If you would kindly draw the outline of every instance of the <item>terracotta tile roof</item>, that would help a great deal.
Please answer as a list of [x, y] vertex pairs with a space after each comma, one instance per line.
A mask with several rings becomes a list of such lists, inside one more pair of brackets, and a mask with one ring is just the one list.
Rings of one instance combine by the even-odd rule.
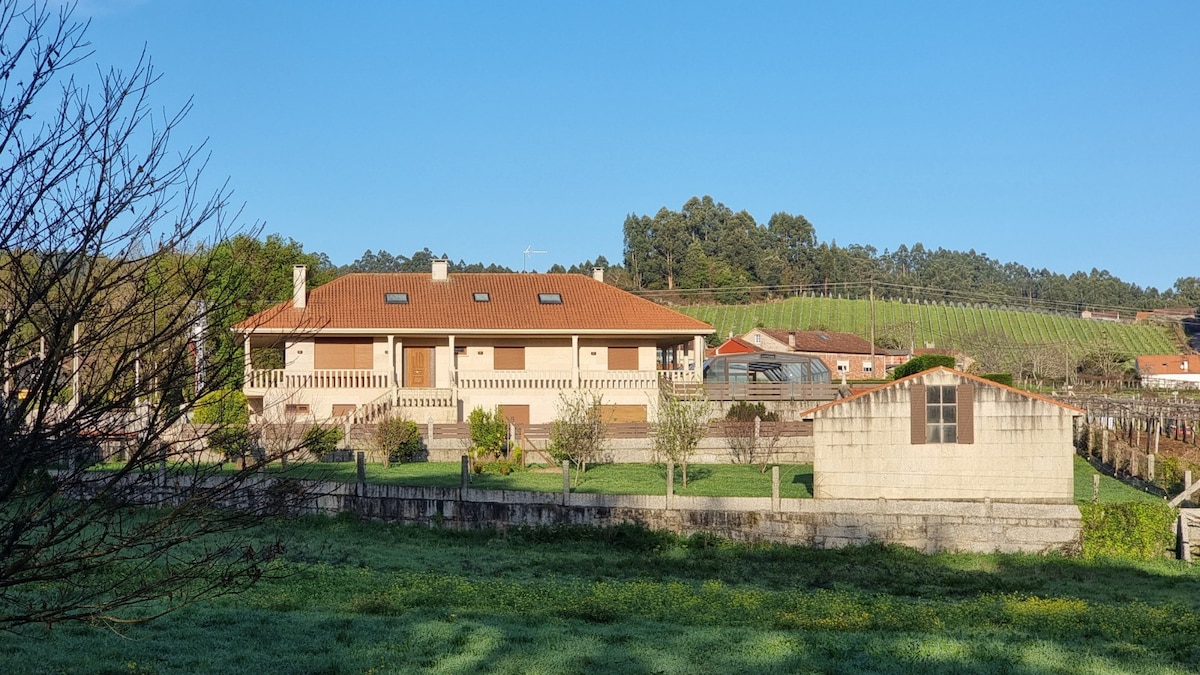
[[1139, 374], [1171, 376], [1188, 375], [1200, 375], [1200, 355], [1142, 355], [1137, 357], [1136, 366]]
[[761, 332], [786, 345], [790, 345], [789, 338], [791, 334], [795, 334], [795, 344], [794, 351], [812, 353], [865, 354], [872, 353], [870, 342], [855, 334], [823, 331], [792, 331], [776, 329], [757, 329]]
[[[291, 299], [257, 314], [234, 326], [234, 331], [316, 329], [366, 329], [448, 331], [526, 330], [666, 332], [694, 335], [711, 333], [713, 326], [586, 276], [576, 274], [452, 273], [446, 281], [433, 281], [430, 273], [359, 273], [346, 275], [309, 291], [305, 309], [296, 309]], [[384, 301], [387, 293], [408, 293], [407, 304], [389, 304]], [[561, 294], [561, 304], [543, 304], [538, 301], [541, 293]], [[489, 300], [483, 303], [474, 299], [476, 293], [488, 293]]]
[[868, 396], [881, 389], [896, 386], [903, 382], [921, 378], [931, 372], [940, 370], [950, 372], [964, 379], [1007, 390], [1027, 398], [1055, 405], [1080, 414], [1086, 414], [1085, 410], [1066, 404], [1054, 399], [1025, 391], [967, 373], [942, 366], [912, 374], [898, 380], [875, 387], [857, 392], [845, 398], [827, 403], [802, 412], [799, 417], [807, 418], [826, 409]]
[[714, 349], [713, 353], [718, 354], [741, 353], [750, 353], [762, 351], [759, 347], [748, 342], [741, 338], [735, 336], [730, 338], [725, 342]]

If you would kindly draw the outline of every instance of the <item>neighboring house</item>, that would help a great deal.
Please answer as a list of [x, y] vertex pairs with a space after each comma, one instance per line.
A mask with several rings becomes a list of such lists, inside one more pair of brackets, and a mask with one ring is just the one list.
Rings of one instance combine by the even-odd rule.
[[711, 351], [710, 355], [740, 354], [745, 353], [753, 353], [763, 350], [748, 342], [736, 336], [731, 337]]
[[1142, 386], [1154, 388], [1200, 388], [1200, 355], [1141, 355], [1136, 358], [1136, 367]]
[[[449, 274], [447, 261], [434, 261], [432, 274], [348, 274], [306, 293], [306, 268], [294, 268], [294, 298], [250, 317], [233, 328], [245, 343], [245, 391], [252, 414], [265, 416], [266, 421], [313, 420], [350, 416], [353, 421], [368, 421], [395, 407], [420, 423], [464, 421], [472, 409], [501, 407], [506, 417], [517, 423], [544, 423], [553, 420], [560, 393], [584, 389], [602, 395], [607, 418], [619, 421], [643, 421], [652, 416], [660, 377], [699, 381], [697, 354], [703, 354], [704, 337], [714, 329], [707, 324], [603, 283], [601, 269], [593, 277], [571, 274]], [[274, 351], [271, 367], [256, 367], [255, 358], [266, 362]]]
[[1086, 411], [945, 367], [924, 371], [807, 411], [802, 417], [813, 420], [814, 454], [814, 497], [833, 499], [922, 499], [1011, 501], [1038, 503], [1071, 503], [1073, 499], [1073, 439], [1075, 420]]
[[776, 329], [755, 328], [741, 337], [742, 341], [761, 350], [794, 353], [819, 357], [833, 375], [835, 381], [843, 376], [849, 379], [868, 379], [886, 376], [885, 367], [886, 357], [882, 350], [872, 347], [870, 342], [854, 334], [823, 331], [796, 331]]

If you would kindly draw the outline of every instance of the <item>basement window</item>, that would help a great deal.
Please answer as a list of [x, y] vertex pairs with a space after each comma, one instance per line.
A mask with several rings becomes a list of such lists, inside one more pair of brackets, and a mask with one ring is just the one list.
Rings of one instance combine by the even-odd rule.
[[408, 293], [385, 293], [385, 304], [408, 304], [409, 300]]
[[562, 304], [563, 301], [560, 293], [538, 293], [538, 300], [540, 304]]
[[475, 302], [490, 302], [490, 297], [489, 293], [485, 292], [473, 292], [473, 298]]

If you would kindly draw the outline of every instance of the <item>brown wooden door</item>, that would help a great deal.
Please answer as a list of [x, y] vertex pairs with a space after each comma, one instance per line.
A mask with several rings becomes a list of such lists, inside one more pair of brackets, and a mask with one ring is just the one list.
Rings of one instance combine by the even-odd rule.
[[431, 347], [403, 347], [404, 379], [403, 386], [414, 388], [428, 388], [432, 386]]

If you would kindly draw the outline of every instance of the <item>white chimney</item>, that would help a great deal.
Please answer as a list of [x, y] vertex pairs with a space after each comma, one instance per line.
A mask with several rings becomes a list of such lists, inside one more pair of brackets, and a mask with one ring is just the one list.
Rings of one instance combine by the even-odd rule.
[[295, 308], [306, 308], [306, 301], [307, 269], [305, 265], [294, 265], [293, 270], [293, 304]]
[[593, 268], [592, 273], [593, 279], [599, 282], [604, 283], [604, 268], [598, 266]]
[[444, 259], [436, 259], [432, 261], [432, 281], [448, 281], [448, 260]]
[[789, 331], [788, 338], [788, 343], [790, 347], [794, 349], [796, 346], [796, 337], [794, 331]]
[[1189, 366], [1188, 357], [1185, 356], [1182, 361], [1181, 366], [1182, 371], [1186, 372], [1189, 370]]

